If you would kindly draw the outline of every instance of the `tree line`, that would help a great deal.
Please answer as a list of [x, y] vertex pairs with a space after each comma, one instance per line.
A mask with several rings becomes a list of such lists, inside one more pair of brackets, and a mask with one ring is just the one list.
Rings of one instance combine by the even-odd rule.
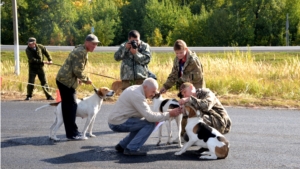
[[[138, 30], [141, 34], [141, 39], [153, 46], [172, 46], [175, 40], [182, 39], [186, 41], [189, 46], [282, 46], [287, 45], [286, 38], [287, 33], [289, 37], [288, 45], [300, 45], [300, 0], [42, 0], [17, 0], [19, 43], [25, 45], [29, 37], [37, 37], [37, 42], [46, 45], [59, 45], [64, 46], [69, 45], [73, 46], [82, 43], [86, 35], [92, 32], [97, 35], [103, 46], [114, 46], [126, 41], [128, 32], [133, 29]], [[1, 6], [1, 44], [13, 44], [14, 40], [13, 35], [13, 26], [12, 7], [11, 0], [1, 0], [6, 3]]]

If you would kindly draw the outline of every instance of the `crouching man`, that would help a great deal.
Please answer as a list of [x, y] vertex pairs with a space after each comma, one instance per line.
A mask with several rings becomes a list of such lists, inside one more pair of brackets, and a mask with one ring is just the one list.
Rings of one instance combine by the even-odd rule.
[[218, 130], [220, 133], [225, 134], [229, 132], [231, 128], [231, 120], [227, 112], [219, 100], [211, 90], [207, 88], [203, 88], [195, 89], [195, 88], [192, 83], [187, 82], [183, 83], [180, 87], [180, 91], [184, 98], [180, 99], [178, 104], [182, 105], [186, 102], [192, 98], [195, 98], [192, 100], [195, 100], [195, 105], [194, 103], [196, 109], [201, 111], [201, 114], [204, 122], [210, 126]]
[[126, 155], [141, 156], [147, 155], [147, 152], [140, 151], [140, 149], [144, 144], [151, 134], [155, 126], [155, 122], [162, 121], [169, 119], [170, 117], [174, 117], [178, 116], [181, 112], [180, 108], [176, 108], [164, 113], [156, 112], [152, 112], [150, 107], [147, 102], [147, 98], [153, 98], [158, 91], [158, 85], [157, 81], [151, 78], [148, 78], [144, 80], [142, 85], [134, 85], [129, 87], [124, 90], [118, 99], [112, 111], [109, 115], [108, 122], [109, 127], [114, 131], [119, 132], [129, 132], [129, 134], [116, 145], [115, 148], [117, 151]]

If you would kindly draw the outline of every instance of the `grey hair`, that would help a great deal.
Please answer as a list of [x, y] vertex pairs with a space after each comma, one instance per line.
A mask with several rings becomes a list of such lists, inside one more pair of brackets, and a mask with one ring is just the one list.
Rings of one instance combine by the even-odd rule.
[[144, 80], [142, 85], [145, 86], [149, 87], [150, 88], [154, 88], [158, 89], [158, 84], [156, 80], [152, 78], [148, 78]]

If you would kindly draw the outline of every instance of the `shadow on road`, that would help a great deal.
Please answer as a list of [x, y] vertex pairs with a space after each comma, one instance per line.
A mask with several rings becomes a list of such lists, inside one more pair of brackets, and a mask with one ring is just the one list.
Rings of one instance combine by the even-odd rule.
[[[72, 154], [67, 154], [63, 156], [52, 158], [41, 160], [53, 164], [60, 164], [75, 163], [82, 162], [103, 161], [113, 161], [116, 163], [124, 163], [122, 164], [131, 163], [141, 163], [159, 161], [163, 161], [167, 160], [170, 161], [174, 160], [197, 161], [199, 160], [198, 156], [193, 153], [193, 151], [188, 151], [180, 156], [175, 156], [174, 153], [178, 151], [177, 146], [172, 146], [158, 147], [155, 145], [147, 145], [142, 147], [142, 151], [148, 151], [148, 156], [127, 156], [122, 154], [115, 151], [114, 146], [106, 147], [94, 146], [89, 146], [81, 147], [81, 149], [87, 149], [87, 151], [80, 152]], [[159, 150], [168, 150], [168, 152], [164, 151]], [[167, 149], [174, 149], [172, 151]]]

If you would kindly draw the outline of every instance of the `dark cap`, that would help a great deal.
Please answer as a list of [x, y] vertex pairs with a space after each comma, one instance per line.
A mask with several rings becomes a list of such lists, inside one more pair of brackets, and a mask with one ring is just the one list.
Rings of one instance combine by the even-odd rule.
[[189, 82], [186, 82], [182, 84], [179, 89], [180, 92], [186, 88], [192, 86], [193, 84]]
[[87, 36], [85, 40], [88, 41], [95, 43], [99, 43], [100, 42], [97, 37], [97, 36], [94, 35], [94, 34], [91, 34], [87, 35]]
[[32, 37], [30, 37], [27, 42], [28, 43], [30, 44], [36, 42], [36, 38]]

